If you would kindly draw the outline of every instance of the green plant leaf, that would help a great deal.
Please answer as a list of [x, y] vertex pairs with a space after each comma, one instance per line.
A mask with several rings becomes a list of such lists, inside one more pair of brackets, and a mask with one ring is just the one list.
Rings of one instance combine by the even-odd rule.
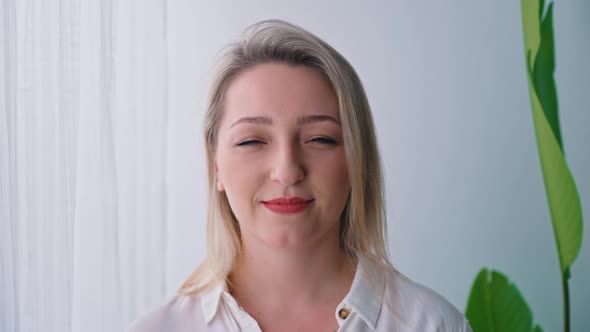
[[534, 123], [545, 186], [549, 204], [562, 273], [569, 279], [569, 268], [575, 260], [581, 248], [583, 228], [581, 205], [576, 185], [566, 162], [562, 151], [544, 114], [536, 93], [531, 83], [532, 79], [529, 70], [529, 90], [531, 99]]
[[538, 325], [533, 329], [533, 320], [531, 310], [518, 289], [515, 285], [511, 283], [505, 275], [497, 271], [490, 270], [483, 268], [478, 274], [473, 283], [469, 297], [466, 312], [466, 316], [473, 330], [477, 332], [502, 332], [506, 331], [517, 332], [543, 331]]
[[[572, 175], [567, 165], [559, 138], [559, 129], [554, 130], [540, 99], [538, 93], [542, 93], [548, 109], [555, 103], [555, 108], [548, 113], [557, 116], [557, 99], [550, 96], [556, 92], [553, 77], [554, 66], [553, 51], [552, 12], [552, 4], [548, 9], [542, 28], [538, 15], [540, 11], [538, 0], [522, 0], [523, 24], [528, 83], [537, 142], [552, 221], [557, 247], [561, 271], [567, 281], [569, 277], [569, 268], [575, 260], [581, 247], [583, 230], [581, 205], [579, 195]], [[535, 87], [535, 82], [544, 80], [553, 82], [540, 90]], [[554, 121], [553, 126], [559, 126], [558, 121]], [[536, 49], [540, 54], [534, 53]]]
[[558, 105], [556, 87], [554, 76], [555, 66], [555, 60], [553, 28], [553, 3], [551, 3], [548, 8], [546, 15], [541, 24], [540, 29], [541, 38], [537, 54], [535, 58], [533, 72], [533, 84], [543, 110], [548, 121], [560, 147], [563, 150], [558, 111]]
[[523, 28], [524, 34], [525, 52], [528, 60], [528, 54], [530, 53], [532, 58], [531, 62], [533, 66], [541, 42], [540, 21], [543, 5], [539, 0], [521, 0]]

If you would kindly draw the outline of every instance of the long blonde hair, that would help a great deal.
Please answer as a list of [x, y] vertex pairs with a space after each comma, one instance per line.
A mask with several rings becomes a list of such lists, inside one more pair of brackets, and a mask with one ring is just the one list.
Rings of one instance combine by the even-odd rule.
[[204, 140], [207, 157], [209, 198], [208, 204], [206, 258], [177, 291], [179, 295], [199, 294], [226, 280], [240, 254], [241, 246], [239, 225], [231, 209], [225, 193], [216, 190], [216, 176], [214, 155], [218, 130], [222, 116], [225, 93], [234, 78], [245, 70], [260, 64], [273, 62], [308, 66], [318, 71], [331, 82], [338, 99], [346, 159], [351, 186], [351, 190], [340, 220], [340, 245], [351, 258], [361, 254], [382, 266], [391, 266], [388, 255], [382, 167], [370, 107], [360, 79], [348, 61], [332, 47], [318, 37], [296, 25], [280, 20], [267, 20], [252, 25], [246, 29], [241, 39], [223, 49], [216, 66], [209, 88], [208, 108], [204, 120]]

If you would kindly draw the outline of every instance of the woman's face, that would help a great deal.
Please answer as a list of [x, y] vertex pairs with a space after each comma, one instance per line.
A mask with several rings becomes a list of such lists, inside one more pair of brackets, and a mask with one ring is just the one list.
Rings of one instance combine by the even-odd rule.
[[219, 190], [225, 191], [230, 205], [239, 223], [243, 242], [261, 244], [271, 248], [304, 247], [312, 245], [318, 241], [337, 241], [340, 216], [344, 208], [350, 189], [337, 99], [331, 85], [315, 70], [305, 66], [272, 63], [258, 65], [240, 74], [232, 81], [226, 93], [223, 115], [219, 130], [215, 155]]

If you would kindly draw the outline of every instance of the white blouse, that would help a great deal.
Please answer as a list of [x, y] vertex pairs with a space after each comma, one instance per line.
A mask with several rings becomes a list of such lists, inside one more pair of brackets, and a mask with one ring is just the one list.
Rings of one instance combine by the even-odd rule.
[[[395, 270], [387, 270], [365, 258], [359, 257], [357, 267], [351, 289], [335, 310], [335, 316], [339, 325], [339, 332], [352, 331], [358, 332], [365, 331], [386, 332], [401, 331], [440, 332], [444, 331], [461, 332], [471, 332], [470, 326], [462, 313], [441, 296], [429, 288], [414, 282]], [[188, 295], [175, 296], [163, 305], [137, 320], [129, 327], [128, 332], [154, 332], [158, 331], [179, 332], [262, 332], [257, 323], [246, 311], [242, 310], [237, 302], [227, 290], [227, 284], [223, 283], [209, 291], [198, 295]]]

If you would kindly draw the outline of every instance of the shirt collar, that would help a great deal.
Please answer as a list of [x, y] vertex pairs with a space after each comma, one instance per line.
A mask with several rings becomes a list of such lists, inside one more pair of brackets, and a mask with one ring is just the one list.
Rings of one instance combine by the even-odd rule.
[[[359, 254], [355, 275], [349, 292], [338, 306], [336, 310], [336, 316], [341, 308], [347, 307], [358, 313], [368, 326], [375, 329], [382, 305], [385, 285], [385, 281], [382, 270], [377, 268], [378, 264]], [[202, 311], [207, 324], [211, 322], [219, 309], [219, 306], [223, 293], [227, 291], [227, 283], [224, 281], [219, 283], [201, 295], [201, 301]]]
[[336, 315], [338, 315], [339, 310], [344, 307], [350, 308], [360, 316], [370, 328], [375, 329], [382, 305], [385, 287], [385, 281], [383, 271], [378, 264], [366, 257], [359, 255], [358, 259], [357, 268], [350, 291], [343, 300], [336, 310]]
[[201, 296], [201, 304], [203, 315], [207, 324], [211, 322], [218, 311], [219, 305], [223, 292], [227, 291], [227, 283], [224, 281], [219, 283], [212, 288], [204, 292]]

